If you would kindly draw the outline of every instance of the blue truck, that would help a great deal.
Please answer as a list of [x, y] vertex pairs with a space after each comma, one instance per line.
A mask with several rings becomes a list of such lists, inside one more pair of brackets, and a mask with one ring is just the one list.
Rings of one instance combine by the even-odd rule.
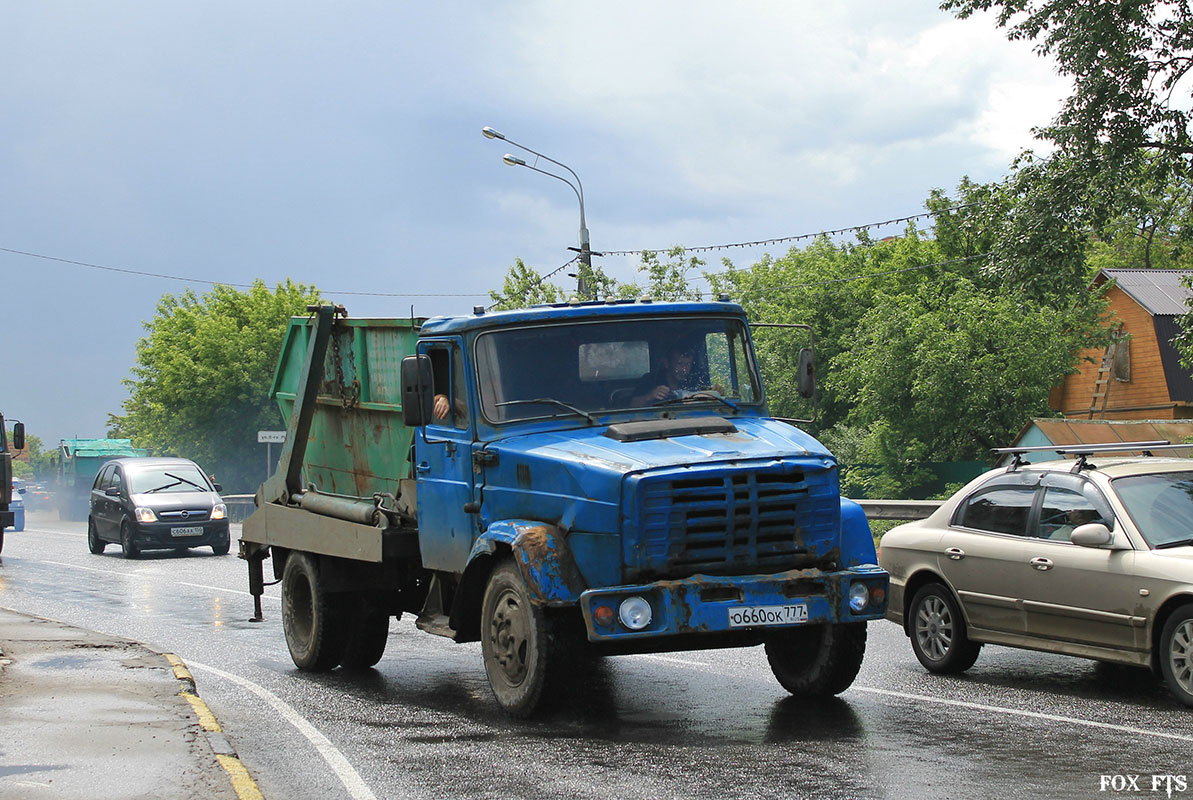
[[[889, 575], [879, 567], [868, 523], [859, 505], [839, 495], [837, 460], [825, 447], [793, 424], [770, 417], [745, 313], [733, 302], [610, 301], [566, 304], [427, 319], [349, 319], [341, 306], [316, 306], [290, 324], [271, 390], [287, 422], [287, 437], [275, 473], [256, 491], [256, 511], [244, 522], [240, 548], [259, 620], [266, 558], [282, 585], [282, 625], [293, 660], [301, 670], [371, 667], [384, 654], [392, 618], [413, 613], [418, 629], [461, 642], [479, 641], [493, 696], [509, 715], [527, 716], [565, 689], [576, 660], [623, 654], [762, 645], [776, 679], [793, 695], [822, 696], [840, 693], [853, 682], [864, 656], [867, 622], [884, 616]], [[802, 352], [800, 391], [812, 392], [811, 353]]]

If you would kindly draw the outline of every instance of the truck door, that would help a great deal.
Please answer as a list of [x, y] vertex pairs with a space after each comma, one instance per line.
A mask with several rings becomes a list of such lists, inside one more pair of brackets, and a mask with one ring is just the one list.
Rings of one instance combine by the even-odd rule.
[[415, 462], [420, 548], [424, 565], [430, 569], [462, 572], [477, 532], [477, 515], [465, 512], [465, 505], [474, 502], [477, 494], [473, 468], [473, 436], [472, 409], [461, 347], [454, 341], [427, 340], [419, 343], [419, 352], [430, 356], [434, 377], [435, 410], [431, 422], [418, 430], [415, 436]]

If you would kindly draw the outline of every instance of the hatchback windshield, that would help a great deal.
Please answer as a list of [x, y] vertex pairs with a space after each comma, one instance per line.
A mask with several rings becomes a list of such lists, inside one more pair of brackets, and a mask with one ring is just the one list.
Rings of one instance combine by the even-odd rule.
[[1193, 543], [1193, 472], [1187, 471], [1168, 472], [1119, 478], [1113, 481], [1113, 486], [1139, 531], [1153, 548], [1182, 544]]
[[537, 326], [483, 334], [477, 341], [478, 380], [482, 408], [487, 419], [497, 422], [547, 416], [573, 416], [591, 419], [591, 413], [632, 408], [694, 404], [715, 405], [724, 412], [761, 400], [760, 386], [745, 327], [738, 319], [707, 318], [627, 320]]
[[194, 466], [185, 464], [176, 466], [147, 468], [129, 471], [128, 480], [129, 493], [134, 494], [178, 492], [213, 491], [204, 474]]

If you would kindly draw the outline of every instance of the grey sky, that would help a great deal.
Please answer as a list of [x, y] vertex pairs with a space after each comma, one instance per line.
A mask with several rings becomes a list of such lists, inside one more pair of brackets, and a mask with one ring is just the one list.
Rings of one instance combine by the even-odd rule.
[[[987, 17], [958, 22], [929, 3], [853, 0], [849, 2], [538, 2], [502, 3], [312, 2], [89, 3], [0, 1], [0, 247], [121, 268], [238, 283], [294, 279], [334, 290], [444, 296], [332, 297], [363, 316], [454, 313], [472, 308], [519, 257], [545, 272], [569, 259], [579, 223], [575, 196], [561, 183], [500, 162], [509, 147], [479, 135], [486, 124], [569, 165], [583, 178], [593, 248], [614, 250], [709, 245], [806, 233], [917, 213], [931, 187], [953, 188], [963, 175], [993, 180], [1054, 112], [1064, 86], [1024, 44], [1008, 44]], [[106, 414], [119, 411], [136, 341], [162, 293], [183, 291], [186, 283], [106, 272], [0, 251], [6, 302], [5, 346], [0, 349], [0, 411], [24, 421], [48, 445], [65, 436], [104, 436]], [[634, 259], [610, 257], [601, 264], [618, 279], [635, 279]], [[746, 267], [764, 253], [757, 248], [727, 253]]]

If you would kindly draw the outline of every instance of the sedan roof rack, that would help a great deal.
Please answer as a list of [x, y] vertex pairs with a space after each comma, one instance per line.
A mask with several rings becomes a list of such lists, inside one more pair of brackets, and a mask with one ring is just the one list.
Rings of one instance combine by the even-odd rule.
[[1148, 441], [1095, 443], [1087, 444], [1051, 445], [993, 448], [992, 452], [1001, 455], [1013, 455], [1013, 460], [1007, 471], [1014, 471], [1025, 463], [1021, 457], [1023, 453], [1050, 451], [1063, 456], [1072, 455], [1077, 456], [1077, 462], [1072, 471], [1078, 472], [1085, 468], [1088, 456], [1097, 453], [1141, 451], [1144, 456], [1152, 456], [1154, 450], [1179, 449], [1193, 449], [1193, 443], [1171, 443], [1166, 440], [1150, 440]]

